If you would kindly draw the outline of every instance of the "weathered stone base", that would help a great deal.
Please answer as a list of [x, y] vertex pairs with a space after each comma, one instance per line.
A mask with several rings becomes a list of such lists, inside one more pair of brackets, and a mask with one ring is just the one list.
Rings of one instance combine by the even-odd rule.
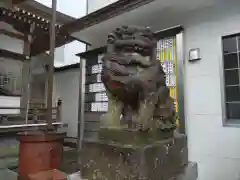
[[104, 180], [108, 179], [109, 180], [137, 180], [141, 179], [152, 180], [167, 180], [173, 177], [182, 172], [183, 172], [184, 168], [188, 163], [187, 155], [187, 151], [186, 136], [177, 137], [165, 140], [157, 141], [153, 143], [144, 144], [138, 145], [140, 144], [108, 143], [103, 141], [91, 142], [85, 142], [81, 156], [82, 158], [82, 165], [81, 170], [83, 177], [87, 179]]
[[170, 180], [197, 180], [198, 176], [198, 168], [197, 163], [189, 162], [187, 166], [184, 167], [184, 171], [181, 173], [169, 179]]
[[173, 138], [173, 130], [165, 131], [164, 132], [160, 130], [150, 131], [142, 132], [136, 129], [132, 129], [117, 127], [115, 128], [100, 128], [99, 131], [99, 138], [101, 141], [108, 142], [116, 142], [122, 144], [133, 144], [138, 145], [149, 144], [153, 144], [157, 141], [163, 140], [166, 139]]

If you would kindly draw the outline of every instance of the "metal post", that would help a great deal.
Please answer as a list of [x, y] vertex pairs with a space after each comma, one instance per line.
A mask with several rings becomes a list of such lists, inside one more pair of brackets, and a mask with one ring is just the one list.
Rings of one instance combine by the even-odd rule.
[[[23, 49], [25, 57], [22, 68], [22, 84], [21, 93], [20, 110], [21, 118], [27, 119], [26, 118], [26, 116], [27, 112], [26, 112], [28, 100], [28, 93], [29, 85], [28, 87], [30, 76], [30, 64], [29, 49], [29, 45], [28, 36], [26, 33], [24, 36], [24, 49]], [[26, 121], [25, 123], [27, 123]]]
[[177, 54], [178, 62], [178, 69], [179, 67], [178, 74], [178, 80], [177, 78], [178, 84], [178, 93], [179, 111], [180, 123], [180, 127], [179, 129], [180, 133], [184, 134], [186, 133], [185, 120], [185, 113], [184, 96], [184, 54], [183, 37], [183, 32], [181, 32], [176, 35]]
[[79, 95], [78, 112], [78, 120], [77, 143], [77, 169], [78, 167], [78, 166], [81, 162], [80, 157], [81, 159], [80, 154], [82, 147], [82, 143], [84, 136], [84, 122], [85, 124], [84, 115], [84, 111], [85, 93], [85, 70], [86, 60], [84, 59], [82, 59], [80, 63], [80, 67], [79, 84]]
[[54, 65], [54, 61], [55, 45], [56, 34], [55, 30], [56, 18], [56, 12], [57, 0], [52, 0], [52, 16], [50, 32], [50, 59], [48, 67], [48, 82], [47, 105], [47, 120], [48, 126], [46, 127], [50, 130], [52, 130], [54, 129], [52, 123], [52, 106], [53, 86]]

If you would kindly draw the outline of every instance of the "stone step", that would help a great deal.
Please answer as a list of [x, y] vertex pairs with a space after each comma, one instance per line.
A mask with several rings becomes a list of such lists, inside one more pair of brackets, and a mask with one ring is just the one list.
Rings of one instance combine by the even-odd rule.
[[12, 157], [17, 157], [19, 153], [19, 144], [17, 140], [15, 139], [5, 138], [1, 138], [0, 141], [0, 160], [1, 158]]
[[0, 170], [0, 175], [1, 179], [6, 180], [18, 180], [18, 174], [13, 171], [12, 171], [8, 169], [4, 169]]
[[0, 169], [11, 168], [12, 167], [16, 167], [18, 164], [18, 157], [8, 157], [6, 158], [1, 158], [0, 161]]

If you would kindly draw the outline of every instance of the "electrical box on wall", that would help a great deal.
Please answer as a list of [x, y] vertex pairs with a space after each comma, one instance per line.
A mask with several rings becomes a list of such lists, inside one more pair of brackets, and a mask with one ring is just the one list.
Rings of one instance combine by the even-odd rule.
[[189, 54], [189, 60], [190, 62], [200, 60], [201, 59], [200, 54], [200, 49], [198, 48], [194, 48], [196, 49], [190, 49]]

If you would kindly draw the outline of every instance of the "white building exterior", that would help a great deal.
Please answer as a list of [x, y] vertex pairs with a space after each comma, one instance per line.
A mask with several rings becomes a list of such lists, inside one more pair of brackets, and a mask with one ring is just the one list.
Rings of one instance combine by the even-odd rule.
[[[155, 15], [151, 14], [151, 12], [140, 9], [133, 10], [136, 16], [131, 12], [123, 14], [117, 17], [74, 34], [75, 35], [84, 37], [86, 41], [90, 40], [94, 48], [100, 47], [104, 44], [108, 32], [120, 25], [128, 24], [145, 25], [153, 27], [154, 30], [160, 30], [178, 25], [184, 26], [184, 53], [185, 57], [184, 74], [184, 89], [185, 109], [186, 127], [188, 138], [189, 160], [197, 162], [199, 167], [199, 176], [198, 180], [236, 180], [240, 179], [240, 142], [239, 138], [240, 134], [240, 129], [236, 126], [226, 128], [223, 124], [222, 88], [221, 84], [223, 83], [221, 78], [222, 68], [222, 47], [221, 40], [222, 36], [238, 33], [240, 33], [240, 13], [239, 9], [240, 5], [240, 1], [236, 0], [226, 1], [188, 1], [186, 0], [178, 1], [173, 0], [167, 2], [172, 5], [162, 7], [158, 6], [153, 7], [152, 11]], [[93, 12], [111, 3], [109, 0], [88, 0], [88, 13]], [[189, 50], [193, 48], [200, 48], [202, 60], [190, 63], [188, 60]]]
[[[215, 0], [203, 1], [192, 0], [191, 2], [187, 0], [171, 0], [165, 1], [168, 5], [160, 6], [156, 6], [152, 9], [152, 13], [141, 9], [134, 10], [137, 16], [130, 12], [103, 23], [99, 26], [89, 28], [89, 33], [84, 32], [82, 37], [86, 40], [91, 40], [94, 49], [101, 46], [105, 43], [107, 33], [114, 27], [120, 25], [128, 24], [147, 25], [153, 27], [154, 30], [160, 30], [178, 25], [184, 26], [184, 51], [185, 57], [184, 76], [184, 89], [185, 109], [186, 127], [188, 138], [189, 160], [197, 162], [199, 167], [199, 176], [198, 180], [240, 180], [240, 130], [237, 126], [227, 127], [223, 127], [223, 117], [222, 94], [221, 85], [222, 81], [221, 77], [222, 67], [222, 50], [221, 37], [230, 34], [240, 33], [240, 0], [219, 1]], [[55, 86], [54, 99], [60, 97], [63, 101], [63, 121], [68, 122], [68, 136], [76, 137], [77, 128], [79, 73], [77, 68], [61, 72], [55, 74]], [[117, 0], [88, 0], [87, 7], [87, 13], [91, 13], [116, 1]], [[200, 48], [202, 60], [192, 63], [188, 61], [189, 50], [193, 48]], [[60, 64], [68, 58], [64, 54], [55, 54]], [[74, 54], [82, 50], [77, 51], [78, 47], [74, 46]], [[78, 58], [71, 55], [71, 59]]]
[[70, 137], [76, 138], [77, 136], [77, 128], [78, 112], [78, 108], [79, 88], [79, 69], [72, 69], [74, 70], [69, 70], [62, 72], [56, 72], [54, 78], [55, 85], [54, 98], [56, 103], [57, 98], [61, 98], [62, 102], [62, 122], [68, 124], [67, 132], [67, 136]]
[[[180, 23], [184, 25], [185, 31], [185, 53], [186, 57], [185, 76], [185, 92], [186, 114], [189, 154], [190, 160], [199, 162], [199, 180], [238, 180], [240, 177], [240, 157], [238, 153], [240, 149], [239, 142], [240, 129], [236, 127], [223, 127], [223, 107], [221, 103], [222, 99], [221, 94], [221, 76], [222, 51], [221, 36], [229, 35], [240, 32], [240, 25], [238, 22], [240, 18], [240, 13], [237, 7], [240, 5], [238, 1], [231, 2], [227, 5], [211, 7], [190, 14]], [[200, 48], [201, 52], [202, 60], [195, 63], [191, 63], [187, 62], [187, 56], [190, 48]]]

